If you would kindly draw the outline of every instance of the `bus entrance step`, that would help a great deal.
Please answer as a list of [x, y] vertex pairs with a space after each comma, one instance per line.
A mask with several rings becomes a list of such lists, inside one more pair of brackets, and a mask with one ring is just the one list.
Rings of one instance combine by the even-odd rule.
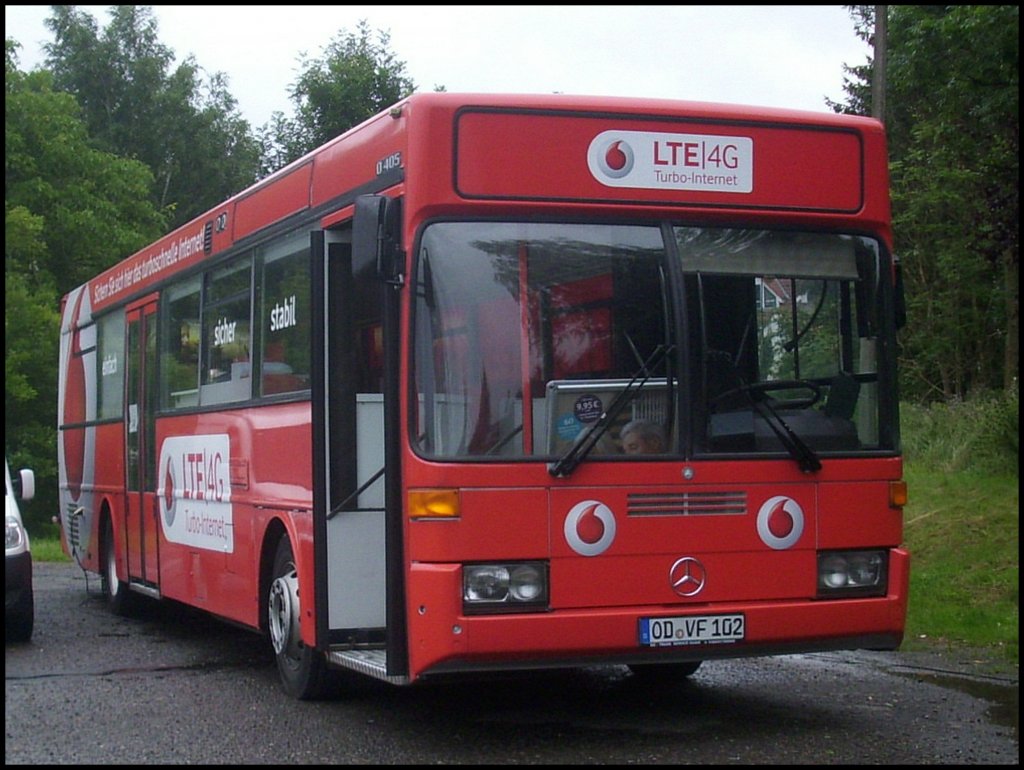
[[387, 660], [386, 651], [381, 649], [347, 649], [345, 650], [333, 650], [328, 653], [327, 659], [330, 664], [343, 668], [350, 669], [381, 680], [396, 684], [408, 684], [408, 678], [404, 676], [388, 676], [387, 671]]

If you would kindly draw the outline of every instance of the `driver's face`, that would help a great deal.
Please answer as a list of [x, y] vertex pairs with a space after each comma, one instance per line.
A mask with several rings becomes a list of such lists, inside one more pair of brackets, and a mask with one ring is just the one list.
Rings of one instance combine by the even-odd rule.
[[632, 432], [624, 438], [622, 446], [624, 454], [642, 454], [657, 453], [661, 451], [660, 442], [650, 437], [642, 437]]

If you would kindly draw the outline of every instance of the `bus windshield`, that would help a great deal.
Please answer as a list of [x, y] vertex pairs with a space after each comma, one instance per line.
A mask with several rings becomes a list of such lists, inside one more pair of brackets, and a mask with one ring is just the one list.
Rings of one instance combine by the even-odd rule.
[[425, 228], [417, 254], [414, 323], [414, 446], [425, 457], [472, 460], [538, 457], [556, 461], [584, 442], [588, 459], [638, 459], [644, 456], [791, 455], [810, 471], [822, 456], [891, 448], [893, 431], [880, 425], [880, 343], [893, 333], [883, 319], [882, 252], [873, 239], [845, 235], [731, 228], [551, 223], [439, 222]]

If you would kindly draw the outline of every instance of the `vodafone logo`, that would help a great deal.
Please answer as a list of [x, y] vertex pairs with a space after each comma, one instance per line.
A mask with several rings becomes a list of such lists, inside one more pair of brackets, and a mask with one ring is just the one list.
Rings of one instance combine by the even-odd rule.
[[595, 164], [600, 173], [611, 179], [620, 179], [626, 176], [632, 171], [635, 161], [635, 157], [632, 147], [625, 141], [621, 139], [614, 139], [603, 145], [603, 150], [599, 150], [594, 156]]
[[175, 478], [174, 467], [171, 457], [167, 457], [165, 464], [163, 497], [164, 511], [164, 519], [168, 527], [173, 526], [175, 515], [175, 490], [177, 486], [177, 482]]
[[772, 549], [781, 550], [789, 548], [795, 544], [803, 533], [804, 523], [804, 514], [799, 504], [794, 500], [786, 496], [774, 496], [765, 501], [759, 510], [757, 518], [758, 533], [763, 542]]
[[564, 524], [564, 534], [567, 542], [574, 551], [584, 556], [596, 556], [607, 550], [615, 538], [616, 522], [612, 511], [603, 503], [593, 500], [585, 500], [574, 505], [567, 514]]

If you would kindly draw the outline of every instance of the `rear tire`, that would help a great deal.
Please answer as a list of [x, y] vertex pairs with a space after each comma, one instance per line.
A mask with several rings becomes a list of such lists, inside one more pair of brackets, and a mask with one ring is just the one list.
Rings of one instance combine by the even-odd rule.
[[108, 515], [104, 517], [101, 542], [101, 558], [102, 562], [101, 581], [103, 594], [107, 605], [112, 612], [120, 616], [128, 616], [131, 612], [133, 598], [126, 582], [118, 580], [116, 553], [114, 542], [112, 518]]
[[285, 693], [300, 700], [311, 700], [321, 697], [326, 689], [327, 667], [323, 656], [315, 649], [304, 644], [301, 637], [300, 622], [301, 615], [300, 590], [295, 562], [289, 539], [285, 535], [279, 542], [274, 560], [272, 577], [268, 592], [268, 630], [276, 661], [281, 685]]

